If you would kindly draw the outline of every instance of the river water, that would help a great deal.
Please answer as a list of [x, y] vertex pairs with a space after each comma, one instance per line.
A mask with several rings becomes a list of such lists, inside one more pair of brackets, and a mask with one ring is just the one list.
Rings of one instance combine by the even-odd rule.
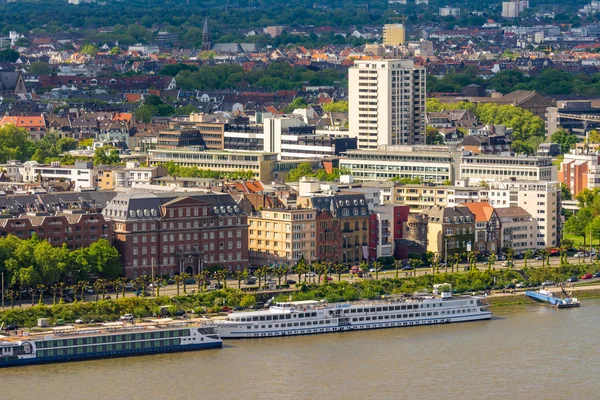
[[0, 369], [0, 400], [41, 399], [49, 400], [144, 399], [393, 399], [423, 398], [474, 399], [600, 399], [600, 340], [596, 336], [600, 329], [600, 300], [587, 300], [580, 309], [557, 310], [538, 305], [496, 307], [491, 321], [435, 326], [413, 327], [307, 336], [248, 340], [226, 341], [223, 349], [171, 354]]

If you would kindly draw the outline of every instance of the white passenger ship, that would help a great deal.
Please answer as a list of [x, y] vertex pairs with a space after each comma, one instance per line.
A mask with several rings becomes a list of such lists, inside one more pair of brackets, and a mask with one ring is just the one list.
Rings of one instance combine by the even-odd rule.
[[261, 311], [230, 313], [225, 320], [215, 321], [220, 329], [220, 336], [225, 339], [242, 338], [259, 338], [279, 336], [314, 334], [332, 332], [438, 324], [484, 320], [492, 318], [485, 297], [468, 296], [452, 297], [451, 293], [442, 293], [442, 296], [432, 295], [404, 297], [395, 297], [374, 301], [329, 304], [317, 301], [301, 301], [276, 303], [267, 310]]

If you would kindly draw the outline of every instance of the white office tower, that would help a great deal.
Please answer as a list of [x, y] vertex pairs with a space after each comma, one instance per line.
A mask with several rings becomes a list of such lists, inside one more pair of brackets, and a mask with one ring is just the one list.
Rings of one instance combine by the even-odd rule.
[[425, 115], [426, 71], [424, 67], [415, 67], [413, 60], [388, 60], [355, 61], [354, 66], [349, 69], [349, 136], [358, 138], [358, 149], [377, 149], [381, 146], [425, 144]]

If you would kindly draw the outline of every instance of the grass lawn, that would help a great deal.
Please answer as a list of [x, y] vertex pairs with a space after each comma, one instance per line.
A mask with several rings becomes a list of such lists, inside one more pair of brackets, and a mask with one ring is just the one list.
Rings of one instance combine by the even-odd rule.
[[575, 249], [576, 248], [577, 248], [584, 245], [582, 236], [577, 236], [569, 233], [563, 232], [563, 238], [566, 239], [573, 241]]

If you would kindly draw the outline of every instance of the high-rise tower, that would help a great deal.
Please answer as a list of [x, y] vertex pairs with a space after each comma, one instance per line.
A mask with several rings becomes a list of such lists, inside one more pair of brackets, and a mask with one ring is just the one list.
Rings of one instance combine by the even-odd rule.
[[425, 95], [426, 71], [424, 67], [416, 66], [412, 60], [385, 59], [381, 60], [355, 61], [354, 66], [349, 69], [348, 77], [349, 119], [349, 136], [358, 138], [358, 149], [376, 149], [381, 146], [425, 144]]

